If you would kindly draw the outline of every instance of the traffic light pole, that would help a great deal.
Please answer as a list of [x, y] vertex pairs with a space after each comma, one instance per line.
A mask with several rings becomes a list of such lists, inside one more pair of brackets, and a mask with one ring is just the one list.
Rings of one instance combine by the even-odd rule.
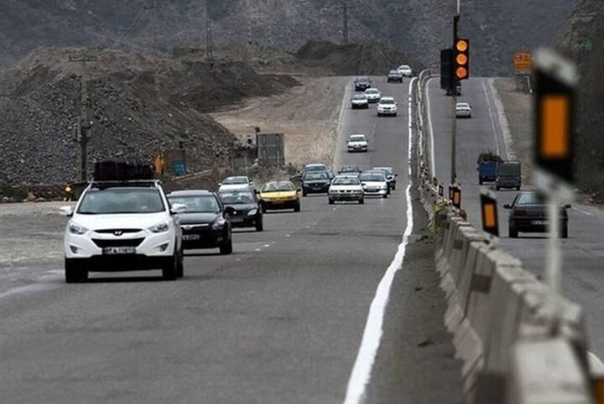
[[[455, 79], [455, 75], [453, 75], [453, 91], [451, 111], [452, 111], [452, 116], [451, 159], [451, 185], [455, 185], [457, 183], [456, 166], [456, 142], [457, 132], [456, 115], [457, 93], [457, 84]], [[453, 21], [453, 43], [455, 47], [456, 40], [458, 36], [458, 25], [460, 17], [459, 12], [459, 0], [457, 0], [457, 9], [456, 14]]]

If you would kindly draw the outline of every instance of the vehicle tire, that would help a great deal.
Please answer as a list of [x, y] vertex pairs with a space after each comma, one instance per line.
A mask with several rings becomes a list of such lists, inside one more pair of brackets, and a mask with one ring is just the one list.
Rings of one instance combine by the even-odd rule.
[[328, 197], [328, 202], [331, 206], [332, 205], [334, 204], [334, 200], [333, 200], [329, 198]]
[[479, 178], [479, 185], [482, 185], [483, 183], [483, 182], [482, 178]]
[[294, 208], [294, 212], [300, 212], [301, 208], [300, 203], [298, 203]]
[[88, 280], [88, 271], [83, 269], [79, 264], [70, 259], [65, 259], [65, 283], [75, 283]]
[[165, 265], [161, 268], [162, 270], [162, 279], [169, 281], [176, 280], [178, 276], [178, 253], [174, 254], [167, 263], [163, 264]]
[[263, 204], [261, 205], [262, 213], [266, 213], [267, 211], [266, 205]]
[[263, 220], [260, 220], [256, 222], [255, 227], [256, 231], [260, 232], [263, 231]]
[[307, 191], [305, 190], [303, 190], [302, 195], [304, 197], [308, 196], [307, 195]]
[[370, 108], [369, 107], [368, 103], [367, 106], [366, 104], [364, 108], [366, 109]]
[[230, 239], [224, 244], [219, 247], [221, 256], [222, 255], [227, 255], [232, 253], [233, 249], [232, 242], [232, 238], [228, 238]]
[[359, 204], [364, 204], [364, 198], [359, 200]]
[[388, 198], [388, 194], [386, 194], [381, 197], [384, 199]]
[[395, 190], [396, 190], [396, 185], [394, 184], [392, 184], [392, 188], [390, 189]]
[[512, 238], [517, 238], [518, 236], [518, 231], [513, 228], [514, 227], [509, 226], [509, 237]]
[[501, 188], [499, 186], [495, 186], [496, 191], [499, 191]]
[[396, 117], [397, 115], [397, 113], [394, 113], [393, 116]]
[[181, 246], [181, 249], [178, 255], [177, 268], [177, 277], [180, 278], [184, 277], [184, 252]]

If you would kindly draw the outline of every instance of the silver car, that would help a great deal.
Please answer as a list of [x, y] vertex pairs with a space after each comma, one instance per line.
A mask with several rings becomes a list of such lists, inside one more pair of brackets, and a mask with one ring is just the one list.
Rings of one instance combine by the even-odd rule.
[[472, 109], [469, 103], [465, 102], [458, 102], [456, 105], [455, 109], [456, 113], [456, 118], [471, 118], [472, 114]]

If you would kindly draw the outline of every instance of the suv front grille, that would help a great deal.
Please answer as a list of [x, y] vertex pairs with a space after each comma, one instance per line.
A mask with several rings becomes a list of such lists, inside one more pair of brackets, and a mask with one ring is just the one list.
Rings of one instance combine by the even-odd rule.
[[91, 239], [99, 248], [112, 247], [137, 247], [143, 242], [144, 238], [137, 238], [133, 239]]
[[137, 233], [141, 231], [141, 229], [105, 229], [103, 230], [98, 230], [94, 231], [97, 233], [104, 234], [114, 234], [119, 233], [119, 235], [123, 234], [132, 233]]

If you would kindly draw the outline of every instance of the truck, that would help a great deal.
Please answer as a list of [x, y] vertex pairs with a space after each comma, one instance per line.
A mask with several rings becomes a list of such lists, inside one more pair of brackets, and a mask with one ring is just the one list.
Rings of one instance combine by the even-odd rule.
[[497, 175], [497, 170], [498, 164], [502, 163], [503, 161], [500, 156], [492, 152], [486, 152], [480, 154], [477, 161], [477, 167], [479, 183], [481, 185], [485, 182], [492, 182], [496, 181]]
[[502, 188], [515, 188], [520, 191], [521, 185], [521, 166], [520, 162], [514, 161], [504, 161], [506, 162], [499, 163], [497, 167], [497, 172], [496, 176], [495, 185], [496, 190], [500, 190]]

